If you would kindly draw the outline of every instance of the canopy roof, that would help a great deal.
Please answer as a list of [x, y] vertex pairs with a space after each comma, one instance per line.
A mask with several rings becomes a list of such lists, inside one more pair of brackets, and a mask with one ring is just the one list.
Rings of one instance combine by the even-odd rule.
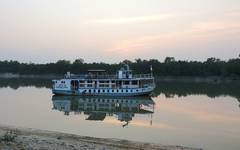
[[103, 70], [100, 69], [96, 70], [88, 70], [88, 72], [106, 72], [106, 70]]

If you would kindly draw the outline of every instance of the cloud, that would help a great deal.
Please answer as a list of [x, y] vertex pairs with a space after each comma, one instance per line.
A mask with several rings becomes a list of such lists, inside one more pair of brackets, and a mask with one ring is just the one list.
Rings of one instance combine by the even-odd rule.
[[176, 17], [176, 14], [163, 14], [159, 15], [155, 15], [145, 16], [129, 17], [113, 18], [106, 18], [100, 19], [90, 20], [85, 23], [89, 24], [118, 24], [135, 23], [152, 22], [159, 21], [167, 19], [174, 17]]
[[141, 55], [146, 55], [143, 53], [149, 53], [149, 49], [152, 52], [156, 50], [159, 51], [169, 49], [181, 49], [182, 47], [186, 48], [186, 47], [190, 48], [193, 46], [199, 45], [203, 50], [205, 45], [212, 41], [225, 41], [226, 39], [231, 37], [232, 41], [236, 38], [240, 38], [239, 36], [240, 30], [240, 21], [236, 20], [234, 21], [222, 20], [224, 21], [216, 20], [212, 20], [208, 21], [201, 21], [190, 24], [188, 28], [182, 30], [172, 31], [165, 32], [152, 35], [145, 35], [140, 37], [136, 37], [125, 39], [118, 41], [105, 51], [125, 55], [127, 52], [127, 55], [136, 55], [136, 53], [141, 53]]

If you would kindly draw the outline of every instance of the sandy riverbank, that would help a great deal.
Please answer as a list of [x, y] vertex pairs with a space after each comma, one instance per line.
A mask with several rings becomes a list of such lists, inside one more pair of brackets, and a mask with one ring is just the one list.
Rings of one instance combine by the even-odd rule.
[[[116, 139], [108, 139], [88, 137], [75, 135], [56, 132], [39, 130], [35, 129], [31, 129], [0, 125], [0, 138], [1, 136], [0, 149], [3, 150], [67, 150], [65, 149], [74, 150], [89, 150], [87, 149], [96, 150], [123, 150], [130, 149], [155, 150], [197, 150], [197, 148], [189, 148], [181, 146], [168, 146], [155, 144], [136, 142], [129, 141]], [[8, 136], [14, 136], [15, 138], [8, 141], [6, 139], [6, 132]]]

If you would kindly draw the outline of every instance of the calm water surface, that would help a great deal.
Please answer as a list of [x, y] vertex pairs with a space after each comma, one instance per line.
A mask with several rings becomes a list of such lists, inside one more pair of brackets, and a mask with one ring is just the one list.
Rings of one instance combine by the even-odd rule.
[[50, 88], [50, 83], [45, 80], [29, 80], [0, 80], [0, 123], [2, 124], [56, 131], [87, 136], [124, 139], [136, 141], [140, 141], [157, 143], [169, 145], [181, 145], [195, 147], [212, 150], [235, 150], [240, 149], [240, 101], [240, 83], [173, 83], [159, 82], [153, 98], [142, 97], [138, 98], [130, 98], [82, 97], [69, 97], [52, 96]]

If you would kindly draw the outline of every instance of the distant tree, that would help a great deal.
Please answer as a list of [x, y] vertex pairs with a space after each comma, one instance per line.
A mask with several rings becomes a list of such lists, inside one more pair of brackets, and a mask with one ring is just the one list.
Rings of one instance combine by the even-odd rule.
[[72, 63], [68, 60], [59, 60], [59, 62], [58, 60], [56, 64], [63, 65], [68, 65]]
[[74, 64], [83, 64], [84, 63], [84, 59], [80, 58], [76, 59], [73, 63]]
[[219, 59], [212, 57], [210, 58], [208, 58], [206, 62], [209, 63], [215, 63], [220, 62], [220, 59]]
[[131, 64], [133, 63], [129, 60], [125, 59], [126, 60], [122, 61], [122, 64]]
[[150, 59], [149, 62], [154, 63], [161, 63], [156, 59]]
[[139, 58], [138, 58], [136, 59], [135, 60], [136, 63], [141, 63], [143, 61]]
[[175, 58], [173, 57], [166, 57], [164, 63], [168, 63], [175, 62]]

